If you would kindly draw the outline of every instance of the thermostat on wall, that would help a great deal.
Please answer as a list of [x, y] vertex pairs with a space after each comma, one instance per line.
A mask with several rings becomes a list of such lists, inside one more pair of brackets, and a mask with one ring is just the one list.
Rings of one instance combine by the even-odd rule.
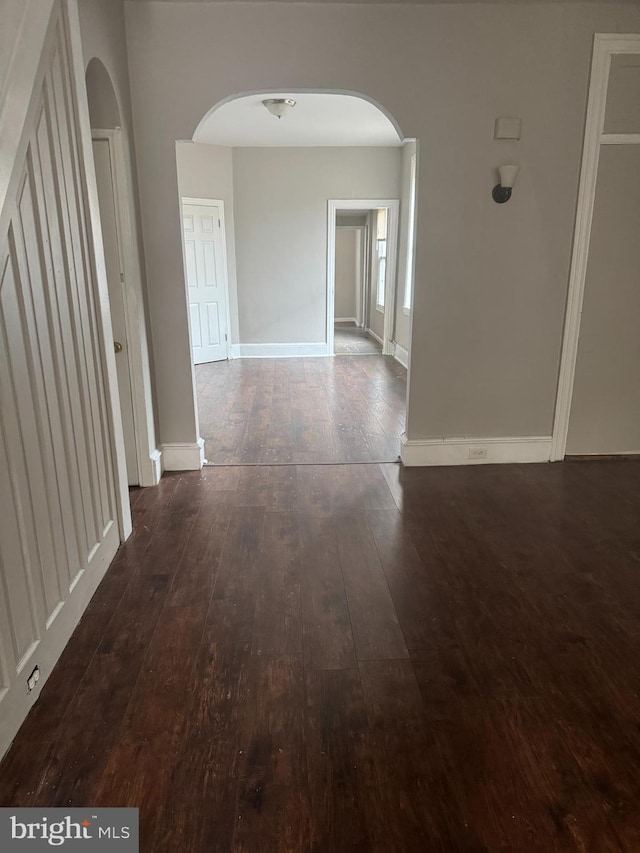
[[521, 119], [514, 117], [500, 117], [495, 120], [494, 140], [519, 140], [521, 136]]

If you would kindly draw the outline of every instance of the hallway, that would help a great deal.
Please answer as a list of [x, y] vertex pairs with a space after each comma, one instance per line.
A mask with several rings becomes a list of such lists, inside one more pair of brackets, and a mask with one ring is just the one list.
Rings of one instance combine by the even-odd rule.
[[205, 439], [205, 456], [210, 464], [223, 465], [246, 464], [316, 464], [362, 462], [392, 462], [398, 459], [406, 412], [406, 370], [393, 357], [378, 355], [352, 355], [348, 357], [258, 359], [241, 359], [197, 365], [195, 371], [201, 436]]
[[166, 476], [158, 488], [132, 491], [134, 532], [117, 557], [0, 769], [0, 803], [4, 806], [139, 806], [143, 853], [237, 851], [418, 853], [636, 851], [640, 840], [637, 769], [640, 759], [638, 530], [640, 462], [593, 462], [549, 465], [403, 469], [396, 465], [222, 467]]

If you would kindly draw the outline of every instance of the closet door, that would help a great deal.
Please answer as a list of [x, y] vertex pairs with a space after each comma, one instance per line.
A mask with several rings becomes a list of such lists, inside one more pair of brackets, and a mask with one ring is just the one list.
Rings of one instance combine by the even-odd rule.
[[[27, 119], [27, 146], [15, 164], [0, 242], [0, 755], [5, 751], [64, 647], [119, 544], [115, 484], [98, 296], [93, 269], [77, 116], [63, 6], [58, 2], [55, 6]], [[40, 679], [29, 693], [27, 680], [37, 665]]]

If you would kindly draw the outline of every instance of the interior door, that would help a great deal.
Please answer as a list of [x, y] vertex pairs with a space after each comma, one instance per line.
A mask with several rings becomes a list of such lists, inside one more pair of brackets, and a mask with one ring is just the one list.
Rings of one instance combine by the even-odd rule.
[[119, 395], [125, 443], [127, 475], [129, 485], [137, 485], [139, 481], [135, 436], [131, 382], [126, 328], [124, 288], [112, 166], [110, 141], [106, 138], [93, 139], [93, 148], [107, 276], [109, 289], [109, 298], [114, 340], [116, 347], [116, 361]]
[[224, 229], [222, 205], [183, 203], [183, 230], [186, 280], [188, 291], [189, 313], [193, 359], [195, 364], [228, 359], [228, 341], [226, 291], [226, 273], [224, 261]]
[[[120, 541], [108, 395], [104, 366], [99, 301], [102, 296], [93, 272], [90, 225], [88, 221], [75, 89], [72, 80], [63, 4], [57, 4], [41, 56], [42, 76], [36, 82], [24, 129], [25, 145], [13, 163], [11, 179], [3, 202], [0, 238], [0, 756], [4, 753], [33, 704], [117, 550]], [[23, 25], [31, 25], [28, 12]]]

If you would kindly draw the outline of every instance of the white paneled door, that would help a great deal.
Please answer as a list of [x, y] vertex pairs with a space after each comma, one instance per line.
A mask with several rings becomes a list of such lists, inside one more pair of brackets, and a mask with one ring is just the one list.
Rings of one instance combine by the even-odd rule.
[[[71, 53], [66, 4], [56, 2], [53, 9], [22, 137], [0, 213], [0, 758], [34, 702], [118, 548], [120, 540], [110, 406], [111, 390], [104, 360], [103, 296], [88, 214], [84, 148], [77, 96], [77, 85]], [[29, 7], [24, 27], [31, 26], [34, 5]]]
[[112, 152], [109, 138], [93, 138], [93, 149], [106, 268], [113, 335], [116, 352], [116, 363], [120, 404], [125, 444], [128, 485], [138, 485], [139, 480], [128, 347], [126, 321], [122, 256], [112, 163]]
[[197, 204], [183, 200], [182, 212], [186, 284], [188, 292], [189, 314], [193, 360], [195, 364], [228, 359], [227, 294], [226, 268], [224, 245], [224, 215], [222, 202], [202, 202]]

